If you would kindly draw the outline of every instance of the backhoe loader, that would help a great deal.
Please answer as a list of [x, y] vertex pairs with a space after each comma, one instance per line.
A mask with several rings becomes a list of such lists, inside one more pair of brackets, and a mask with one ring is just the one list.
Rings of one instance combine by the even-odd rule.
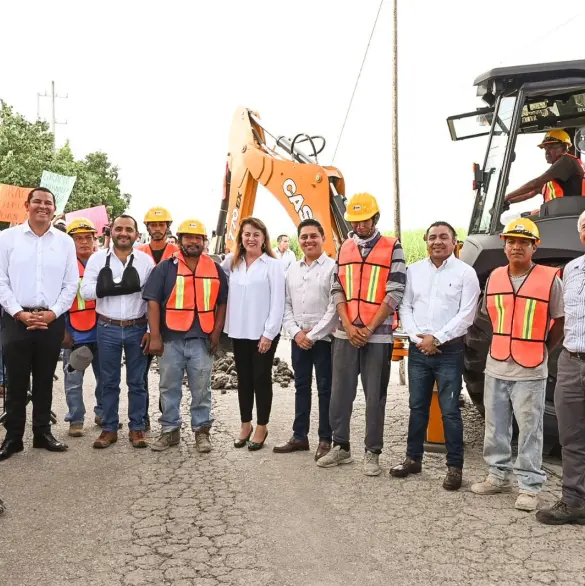
[[[507, 222], [519, 216], [529, 216], [535, 220], [540, 230], [541, 241], [534, 260], [541, 264], [561, 267], [584, 252], [577, 232], [577, 218], [585, 208], [585, 197], [565, 196], [543, 203], [537, 211], [508, 206], [505, 201], [506, 194], [533, 177], [541, 175], [545, 165], [526, 176], [526, 158], [523, 143], [529, 142], [533, 149], [537, 143], [535, 134], [541, 135], [550, 129], [561, 128], [569, 133], [573, 146], [569, 152], [580, 158], [585, 150], [585, 60], [500, 68], [494, 69], [479, 76], [474, 83], [483, 105], [474, 111], [447, 118], [452, 140], [461, 140], [483, 136], [488, 143], [483, 165], [473, 165], [473, 185], [475, 201], [467, 237], [459, 257], [476, 269], [482, 288], [493, 268], [507, 264], [499, 234]], [[483, 414], [484, 371], [491, 333], [491, 324], [479, 314], [466, 336], [464, 377], [469, 396]], [[544, 426], [545, 453], [558, 452], [558, 431], [553, 399], [557, 372], [557, 361], [561, 347], [560, 343], [549, 355]]]

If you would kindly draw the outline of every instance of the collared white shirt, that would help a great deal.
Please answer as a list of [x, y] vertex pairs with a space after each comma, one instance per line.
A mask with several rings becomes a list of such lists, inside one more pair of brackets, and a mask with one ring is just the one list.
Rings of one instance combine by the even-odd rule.
[[335, 261], [324, 253], [309, 265], [304, 258], [292, 264], [286, 274], [286, 293], [283, 326], [292, 339], [301, 331], [311, 330], [306, 336], [313, 342], [321, 340], [330, 341], [329, 335], [335, 328], [339, 319], [336, 312], [336, 307], [330, 294]]
[[281, 262], [285, 272], [287, 271], [292, 263], [296, 262], [296, 256], [292, 250], [288, 249], [283, 253], [276, 247], [273, 252], [278, 260]]
[[[96, 300], [96, 312], [108, 318], [118, 320], [129, 320], [144, 317], [147, 311], [147, 303], [142, 297], [142, 291], [155, 265], [153, 260], [148, 254], [136, 249], [129, 255], [125, 264], [117, 257], [113, 250], [101, 250], [93, 254], [86, 265], [84, 276], [81, 285], [81, 293], [85, 300]], [[98, 299], [96, 295], [96, 288], [98, 275], [101, 269], [105, 266], [107, 254], [111, 253], [110, 266], [115, 284], [120, 283], [124, 270], [133, 256], [133, 264], [139, 275], [141, 287], [141, 291], [136, 293], [114, 296], [110, 296]]]
[[563, 271], [563, 297], [565, 314], [563, 346], [570, 352], [585, 352], [585, 255], [573, 260], [566, 265]]
[[417, 334], [432, 334], [442, 343], [463, 336], [472, 324], [475, 317], [480, 290], [478, 279], [474, 269], [470, 266], [452, 255], [438, 268], [427, 257], [408, 266], [405, 293], [398, 311], [403, 329], [408, 335], [411, 341], [417, 343], [421, 341]]
[[46, 307], [58, 317], [70, 309], [77, 292], [79, 276], [74, 242], [70, 237], [53, 227], [41, 236], [36, 236], [27, 221], [22, 224], [5, 230], [0, 233], [0, 304], [10, 315], [14, 315], [26, 307]]
[[263, 254], [247, 268], [244, 259], [232, 271], [231, 266], [232, 256], [230, 253], [221, 265], [229, 279], [229, 290], [224, 331], [230, 338], [256, 340], [263, 336], [272, 340], [280, 333], [284, 311], [285, 291], [285, 279], [282, 264], [277, 260], [267, 255]]

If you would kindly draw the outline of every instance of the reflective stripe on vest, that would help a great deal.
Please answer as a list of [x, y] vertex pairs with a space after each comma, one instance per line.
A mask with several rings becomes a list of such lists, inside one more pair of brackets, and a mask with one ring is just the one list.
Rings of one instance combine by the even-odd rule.
[[166, 304], [165, 321], [168, 328], [175, 331], [186, 332], [190, 330], [197, 314], [200, 326], [204, 333], [211, 333], [215, 325], [215, 309], [220, 287], [220, 283], [217, 265], [209, 256], [201, 254], [194, 275], [185, 262], [183, 256], [180, 252], [174, 256], [177, 266], [177, 275], [174, 287]]
[[[171, 243], [167, 243], [160, 261], [161, 262], [170, 258], [178, 252], [180, 251], [177, 245]], [[150, 256], [156, 264], [156, 261], [152, 253], [152, 250], [149, 244], [144, 244], [137, 247], [140, 251], [144, 252]]]
[[80, 288], [84, 274], [85, 268], [82, 262], [78, 260], [78, 265], [79, 277], [77, 294], [69, 311], [69, 320], [72, 328], [78, 331], [83, 332], [92, 330], [96, 325], [97, 321], [97, 315], [95, 310], [96, 300], [85, 301], [81, 294]]
[[[547, 202], [564, 196], [564, 191], [560, 183], [554, 180], [548, 182], [544, 185], [542, 189], [542, 193], [544, 197], [544, 201]], [[567, 156], [571, 157], [577, 161], [581, 166], [584, 172], [582, 180], [582, 187], [580, 195], [585, 196], [585, 163], [579, 158], [574, 156], [569, 153], [566, 153], [562, 156]]]
[[339, 279], [344, 291], [347, 302], [348, 317], [353, 324], [359, 319], [363, 325], [370, 322], [376, 313], [386, 295], [386, 284], [391, 267], [393, 250], [397, 239], [389, 237], [381, 236], [364, 260], [353, 237], [347, 240], [342, 244], [339, 255]]
[[515, 293], [509, 275], [507, 266], [495, 269], [490, 276], [486, 293], [486, 302], [488, 314], [492, 323], [493, 333], [490, 351], [492, 358], [499, 361], [505, 361], [511, 358], [522, 367], [533, 368], [543, 363], [545, 355], [545, 344], [551, 322], [549, 312], [551, 290], [556, 276], [560, 274], [560, 269], [535, 264], [517, 292]]

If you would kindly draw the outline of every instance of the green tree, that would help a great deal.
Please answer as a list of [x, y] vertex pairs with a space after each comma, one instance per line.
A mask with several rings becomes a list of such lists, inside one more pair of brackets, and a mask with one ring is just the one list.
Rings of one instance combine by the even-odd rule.
[[122, 213], [128, 208], [131, 198], [130, 194], [120, 192], [119, 169], [109, 161], [106, 153], [100, 152], [91, 153], [81, 160], [76, 160], [68, 143], [56, 151], [53, 150], [53, 136], [47, 123], [43, 121], [29, 122], [21, 115], [15, 112], [12, 107], [1, 101], [0, 106], [0, 182], [23, 187], [32, 187], [39, 184], [43, 170], [78, 177], [65, 210], [67, 212], [102, 205], [106, 205], [111, 219]]

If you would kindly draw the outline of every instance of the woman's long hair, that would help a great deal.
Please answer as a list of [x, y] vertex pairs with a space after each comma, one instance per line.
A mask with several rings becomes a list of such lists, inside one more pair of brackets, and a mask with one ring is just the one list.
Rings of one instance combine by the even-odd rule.
[[231, 263], [231, 269], [234, 270], [237, 265], [243, 260], [246, 252], [242, 241], [242, 237], [244, 226], [249, 225], [261, 231], [264, 237], [264, 243], [262, 247], [262, 252], [275, 259], [275, 255], [272, 249], [269, 234], [265, 224], [260, 219], [253, 217], [248, 217], [241, 220], [236, 239], [236, 248]]

